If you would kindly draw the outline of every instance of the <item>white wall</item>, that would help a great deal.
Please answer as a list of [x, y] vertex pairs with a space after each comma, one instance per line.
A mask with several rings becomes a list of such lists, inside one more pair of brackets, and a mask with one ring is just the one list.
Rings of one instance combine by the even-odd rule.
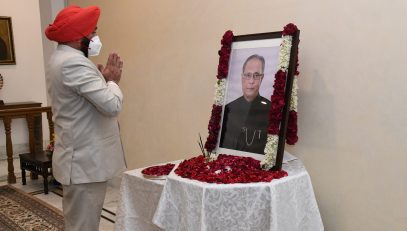
[[[16, 65], [0, 65], [0, 72], [3, 76], [5, 81], [5, 86], [0, 92], [0, 99], [2, 99], [7, 103], [11, 102], [30, 101], [41, 102], [43, 106], [48, 106], [47, 102], [45, 80], [45, 72], [44, 67], [57, 44], [45, 38], [43, 31], [52, 22], [56, 15], [66, 4], [65, 0], [10, 1], [4, 0], [0, 0], [1, 7], [0, 12], [0, 16], [8, 16], [12, 17], [14, 41], [17, 63]], [[28, 139], [27, 126], [24, 119], [16, 119], [12, 121], [12, 138], [14, 155], [28, 150]], [[4, 127], [3, 123], [0, 123], [0, 159], [5, 158], [6, 154]], [[47, 121], [43, 115], [43, 133], [44, 141], [47, 142], [49, 135]]]
[[[13, 32], [16, 60], [17, 65], [0, 65], [0, 72], [3, 76], [4, 80], [4, 87], [0, 91], [0, 99], [4, 99], [5, 103], [25, 101], [31, 101], [42, 102], [45, 107], [47, 104], [46, 98], [45, 77], [43, 55], [43, 49], [41, 41], [41, 36], [42, 32], [40, 22], [39, 1], [28, 1], [0, 0], [0, 16], [10, 16], [12, 19]], [[22, 119], [12, 120], [12, 139], [15, 145], [14, 148], [15, 154], [23, 150], [27, 147], [28, 139], [27, 127], [26, 122]], [[2, 158], [4, 158], [5, 148], [5, 136], [3, 123], [1, 121], [0, 126], [0, 153]]]
[[[40, 8], [41, 26], [42, 38], [43, 52], [43, 56], [45, 68], [46, 70], [47, 63], [55, 49], [56, 49], [57, 43], [49, 40], [46, 38], [45, 33], [43, 33], [48, 26], [50, 24], [53, 22], [56, 16], [59, 12], [62, 9], [67, 5], [66, 0], [39, 0]], [[49, 102], [48, 93], [47, 95], [47, 103]]]

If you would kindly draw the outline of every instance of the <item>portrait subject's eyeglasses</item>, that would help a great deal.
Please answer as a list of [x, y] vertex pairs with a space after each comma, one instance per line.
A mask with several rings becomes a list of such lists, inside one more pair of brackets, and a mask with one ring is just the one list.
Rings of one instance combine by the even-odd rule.
[[257, 73], [243, 73], [242, 76], [244, 79], [249, 80], [252, 78], [255, 80], [260, 80], [264, 75], [265, 74], [261, 74], [256, 72]]

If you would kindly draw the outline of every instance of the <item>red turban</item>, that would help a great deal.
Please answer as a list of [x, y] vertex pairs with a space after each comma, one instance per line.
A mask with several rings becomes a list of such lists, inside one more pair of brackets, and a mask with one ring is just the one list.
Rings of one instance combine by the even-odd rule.
[[78, 6], [72, 5], [65, 8], [59, 12], [55, 19], [53, 23], [48, 26], [45, 31], [45, 34], [49, 40], [52, 40], [58, 42], [65, 42], [74, 41], [82, 38], [89, 35], [95, 30], [100, 14], [100, 8], [96, 6], [92, 6], [81, 8]]

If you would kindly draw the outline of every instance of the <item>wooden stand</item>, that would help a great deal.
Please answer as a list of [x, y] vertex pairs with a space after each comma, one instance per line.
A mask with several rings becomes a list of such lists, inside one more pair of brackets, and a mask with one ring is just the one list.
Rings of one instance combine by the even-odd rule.
[[[13, 158], [13, 152], [11, 134], [11, 125], [12, 119], [19, 118], [26, 118], [25, 114], [19, 113], [17, 109], [36, 108], [41, 107], [42, 103], [36, 102], [16, 102], [12, 103], [5, 103], [2, 105], [0, 105], [0, 117], [3, 121], [5, 130], [6, 138], [6, 147], [8, 166], [8, 177], [7, 179], [9, 184], [16, 183], [16, 177], [14, 173]], [[42, 125], [41, 112], [35, 119], [33, 127], [29, 128], [34, 130], [34, 137], [31, 138], [35, 140], [35, 144], [42, 148]]]

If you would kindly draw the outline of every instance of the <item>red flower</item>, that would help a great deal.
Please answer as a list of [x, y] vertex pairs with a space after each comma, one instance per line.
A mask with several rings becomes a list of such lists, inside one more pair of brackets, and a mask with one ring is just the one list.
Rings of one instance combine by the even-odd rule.
[[288, 124], [287, 128], [286, 143], [290, 145], [294, 145], [298, 140], [298, 136], [297, 134], [298, 130], [297, 121], [297, 112], [293, 111], [290, 111], [289, 114]]
[[219, 57], [218, 71], [217, 78], [219, 79], [226, 78], [228, 74], [228, 68], [230, 56], [231, 48], [226, 46], [222, 46], [221, 50], [218, 51]]
[[[207, 142], [205, 144], [205, 149], [210, 152], [216, 148], [216, 140], [215, 142], [211, 142], [207, 140]], [[208, 138], [209, 140], [209, 135]]]
[[219, 63], [218, 68], [218, 73], [217, 78], [219, 79], [226, 78], [228, 74], [228, 63]]
[[296, 125], [298, 117], [297, 116], [297, 112], [292, 110], [289, 112], [289, 119], [293, 121], [294, 122], [296, 122], [291, 124], [291, 126], [289, 123], [288, 127], [295, 126], [295, 127], [298, 125]]
[[268, 130], [268, 134], [274, 135], [278, 135], [279, 133], [279, 126], [269, 126]]
[[272, 95], [271, 97], [271, 101], [272, 107], [276, 108], [277, 107], [283, 107], [285, 105], [284, 96], [276, 95]]
[[286, 143], [290, 145], [294, 145], [298, 140], [298, 136], [287, 136], [286, 139]]
[[283, 35], [290, 35], [292, 36], [297, 32], [298, 28], [292, 23], [287, 24], [284, 28], [283, 33]]
[[227, 46], [222, 46], [221, 50], [218, 51], [218, 53], [220, 57], [221, 61], [222, 59], [226, 59], [225, 60], [227, 63], [230, 56], [231, 51], [231, 47]]
[[268, 134], [277, 135], [279, 134], [280, 124], [280, 123], [282, 119], [282, 110], [285, 105], [285, 101], [284, 97], [286, 81], [286, 72], [282, 70], [280, 70], [275, 74], [274, 89], [273, 94], [271, 97], [271, 106], [269, 115], [269, 119]]
[[279, 110], [279, 111], [272, 114], [272, 118], [270, 118], [270, 119], [278, 121], [281, 121], [283, 117], [282, 114], [282, 110]]
[[260, 162], [250, 157], [242, 157], [220, 154], [217, 160], [209, 162], [206, 162], [204, 157], [201, 155], [182, 162], [175, 171], [176, 174], [184, 178], [194, 179], [200, 181], [211, 183], [227, 184], [236, 183], [268, 182], [272, 181], [274, 179], [278, 179], [289, 175], [284, 171], [267, 171], [260, 169]]
[[286, 72], [279, 70], [275, 75], [275, 79], [273, 87], [274, 87], [273, 95], [284, 95], [285, 91], [286, 79]]
[[171, 172], [175, 165], [176, 164], [172, 164], [168, 163], [169, 164], [158, 166], [153, 166], [146, 168], [142, 170], [142, 173], [147, 175], [160, 176], [167, 175]]
[[221, 42], [222, 45], [230, 46], [233, 41], [233, 32], [230, 30], [229, 30], [224, 33], [226, 34], [224, 34], [222, 39]]
[[211, 117], [209, 121], [208, 128], [209, 135], [208, 136], [205, 145], [205, 149], [208, 151], [212, 151], [216, 146], [218, 136], [220, 128], [220, 123], [222, 110], [222, 106], [213, 104], [212, 109]]
[[283, 96], [285, 92], [285, 82], [281, 82], [275, 81], [275, 84], [273, 85], [274, 89], [273, 93], [274, 95]]
[[284, 79], [286, 78], [286, 76], [287, 73], [286, 72], [282, 70], [278, 70], [276, 74], [275, 75], [276, 79], [281, 79], [279, 80]]

